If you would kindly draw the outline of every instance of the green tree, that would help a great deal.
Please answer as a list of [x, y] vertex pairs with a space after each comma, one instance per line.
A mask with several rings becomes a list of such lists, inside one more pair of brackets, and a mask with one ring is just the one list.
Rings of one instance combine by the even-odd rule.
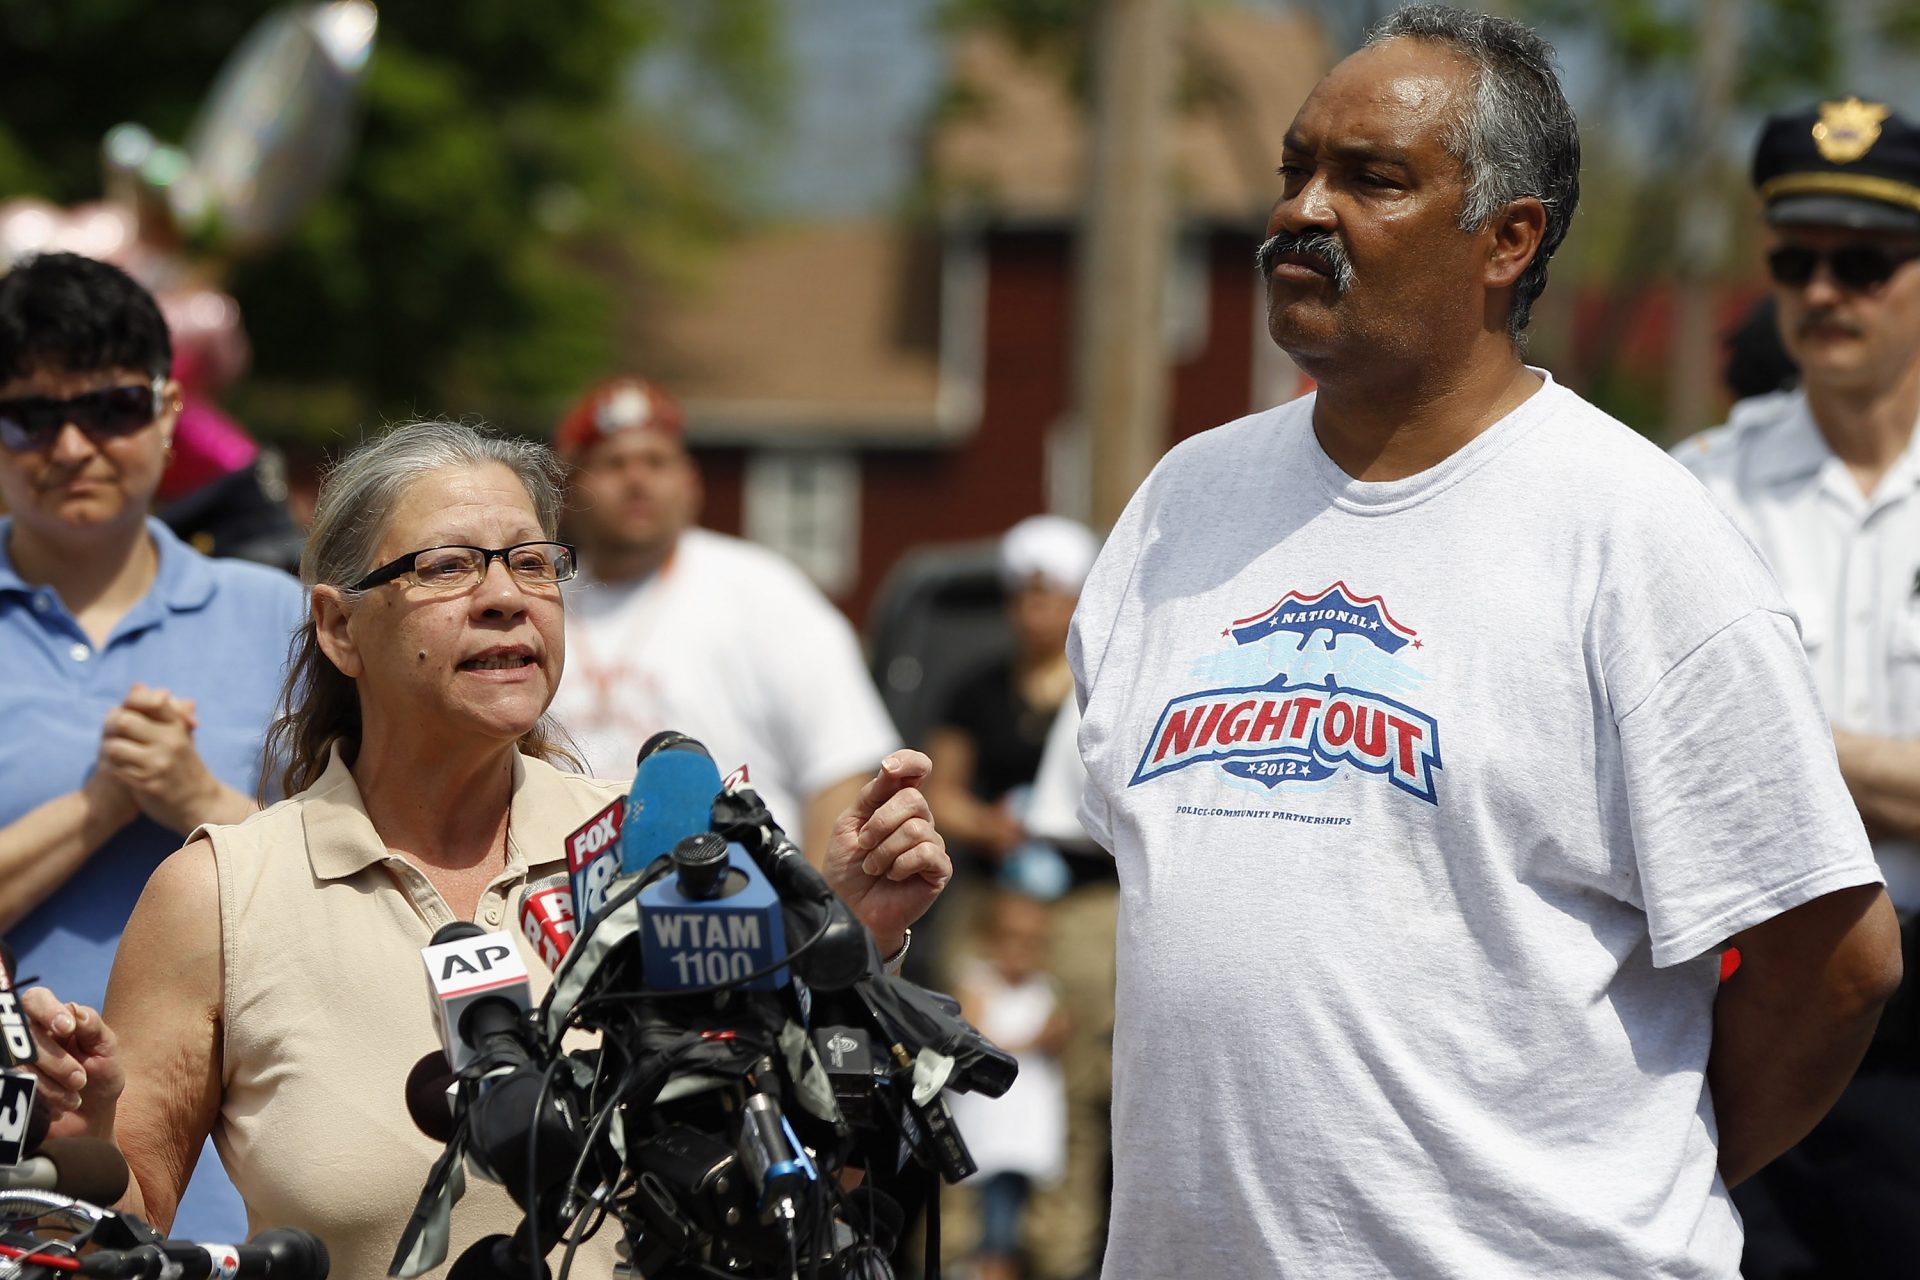
[[[740, 157], [691, 152], [665, 122], [636, 112], [625, 89], [640, 57], [676, 58], [695, 70], [700, 88], [755, 120], [772, 121], [783, 99], [776, 0], [576, 0], [557, 6], [513, 0], [384, 0], [354, 148], [339, 180], [285, 244], [255, 259], [214, 264], [241, 303], [255, 351], [254, 371], [234, 399], [244, 418], [266, 435], [324, 440], [379, 420], [426, 413], [479, 413], [509, 425], [542, 429], [562, 401], [616, 364], [626, 310], [725, 238]], [[269, 4], [230, 0], [177, 0], [162, 6], [130, 0], [0, 0], [0, 195], [35, 194], [66, 203], [99, 196], [99, 141], [113, 124], [134, 119], [164, 138], [181, 139], [222, 60]]]
[[[1577, 347], [1565, 342], [1555, 363], [1560, 376], [1628, 421], [1649, 429], [1667, 418], [1669, 434], [1708, 425], [1684, 407], [1700, 399], [1678, 392], [1688, 377], [1719, 380], [1719, 366], [1675, 368], [1661, 411], [1660, 370], [1628, 369], [1624, 355], [1639, 300], [1651, 289], [1678, 279], [1681, 289], [1720, 292], [1730, 283], [1753, 278], [1750, 255], [1737, 251], [1752, 236], [1751, 199], [1745, 176], [1757, 114], [1789, 108], [1848, 87], [1853, 68], [1848, 30], [1887, 49], [1920, 49], [1920, 24], [1907, 0], [1854, 0], [1846, 6], [1823, 0], [1725, 0], [1723, 17], [1735, 34], [1727, 102], [1703, 101], [1707, 78], [1699, 73], [1711, 54], [1696, 6], [1649, 0], [1516, 0], [1514, 11], [1592, 62], [1598, 99], [1581, 104], [1586, 146], [1583, 207], [1565, 256], [1567, 280], [1592, 282], [1605, 296], [1598, 318]], [[1699, 122], [1730, 113], [1734, 129], [1704, 135]]]

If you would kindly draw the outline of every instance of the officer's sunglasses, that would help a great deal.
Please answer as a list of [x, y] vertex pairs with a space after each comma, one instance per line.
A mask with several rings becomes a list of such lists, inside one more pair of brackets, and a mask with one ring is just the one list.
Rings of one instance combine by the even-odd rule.
[[1920, 248], [1897, 253], [1880, 246], [1859, 244], [1824, 250], [1800, 246], [1784, 246], [1769, 252], [1767, 261], [1771, 277], [1782, 286], [1802, 287], [1812, 279], [1823, 259], [1834, 281], [1845, 289], [1865, 291], [1881, 286], [1905, 263], [1920, 257]]
[[72, 422], [95, 443], [130, 435], [153, 423], [161, 414], [165, 379], [155, 379], [151, 383], [124, 385], [92, 391], [64, 399], [34, 397], [0, 400], [0, 444], [13, 453], [44, 450], [52, 446], [66, 423]]

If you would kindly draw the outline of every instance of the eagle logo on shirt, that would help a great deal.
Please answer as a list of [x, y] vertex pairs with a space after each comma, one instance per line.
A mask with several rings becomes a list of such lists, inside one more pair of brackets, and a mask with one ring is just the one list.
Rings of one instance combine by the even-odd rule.
[[1408, 658], [1425, 644], [1415, 630], [1394, 619], [1381, 596], [1358, 596], [1341, 581], [1313, 594], [1290, 590], [1266, 610], [1228, 623], [1219, 634], [1232, 645], [1195, 661], [1193, 675], [1207, 687], [1170, 699], [1155, 723], [1129, 787], [1194, 765], [1212, 764], [1238, 783], [1266, 789], [1325, 783], [1347, 768], [1384, 776], [1393, 786], [1437, 805], [1434, 774], [1441, 766], [1438, 724], [1409, 700], [1425, 679]]

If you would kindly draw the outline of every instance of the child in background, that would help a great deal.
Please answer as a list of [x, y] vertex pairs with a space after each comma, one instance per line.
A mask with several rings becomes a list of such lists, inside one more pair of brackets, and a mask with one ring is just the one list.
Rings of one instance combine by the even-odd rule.
[[964, 1016], [992, 1041], [1019, 1059], [1019, 1074], [1008, 1092], [997, 1100], [970, 1093], [951, 1097], [956, 1122], [979, 1168], [971, 1184], [977, 1189], [981, 1236], [973, 1255], [974, 1280], [1017, 1280], [1021, 1273], [1021, 1233], [1030, 1190], [1060, 1178], [1065, 1156], [1066, 1100], [1059, 1058], [1070, 1034], [1066, 1013], [1058, 1003], [1054, 981], [1043, 969], [1051, 942], [1051, 913], [1047, 904], [1004, 887], [995, 889], [981, 920], [978, 954], [964, 958], [957, 973], [956, 992]]

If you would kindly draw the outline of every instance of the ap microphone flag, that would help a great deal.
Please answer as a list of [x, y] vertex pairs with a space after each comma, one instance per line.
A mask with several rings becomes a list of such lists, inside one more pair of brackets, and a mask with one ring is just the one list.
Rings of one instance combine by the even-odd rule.
[[477, 1047], [469, 1041], [462, 1023], [471, 1008], [485, 1001], [504, 1000], [522, 1012], [532, 1009], [527, 970], [510, 935], [503, 932], [486, 932], [467, 922], [453, 922], [436, 933], [434, 942], [421, 951], [432, 989], [437, 1029], [452, 1068], [458, 1073], [477, 1055]]

